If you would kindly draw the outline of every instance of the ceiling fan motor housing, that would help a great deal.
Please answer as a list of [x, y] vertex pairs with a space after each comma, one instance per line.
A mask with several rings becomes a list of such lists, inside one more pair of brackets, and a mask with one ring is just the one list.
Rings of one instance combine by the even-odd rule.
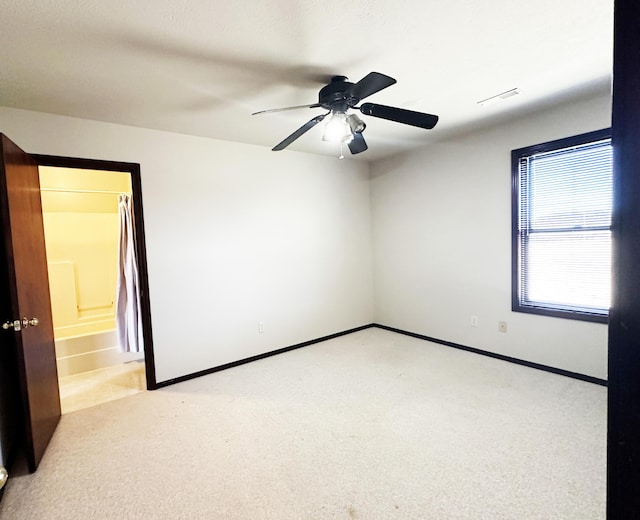
[[343, 76], [334, 76], [329, 84], [322, 88], [319, 92], [319, 103], [322, 107], [335, 112], [345, 113], [350, 108], [354, 107], [360, 100], [353, 93], [354, 83], [347, 81], [347, 77]]

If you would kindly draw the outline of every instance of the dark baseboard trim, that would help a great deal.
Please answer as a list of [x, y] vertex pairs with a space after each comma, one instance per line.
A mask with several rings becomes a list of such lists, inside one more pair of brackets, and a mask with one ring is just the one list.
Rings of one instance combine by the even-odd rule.
[[374, 327], [454, 348], [531, 368], [548, 372], [607, 387], [608, 382], [602, 379], [557, 368], [520, 359], [452, 342], [375, 323], [365, 325], [343, 331], [265, 353], [175, 378], [166, 381], [158, 382], [152, 390], [169, 386], [203, 376], [290, 351]]
[[156, 383], [153, 390], [193, 379], [255, 361], [314, 344], [370, 328], [376, 326], [373, 324], [368, 324], [362, 326], [304, 342], [265, 353], [204, 370], [169, 380]]
[[602, 379], [557, 368], [545, 365], [527, 361], [479, 349], [411, 332], [379, 324], [373, 324], [374, 327], [428, 341], [446, 346], [489, 357], [532, 368], [588, 382], [606, 387], [608, 384], [607, 380]]

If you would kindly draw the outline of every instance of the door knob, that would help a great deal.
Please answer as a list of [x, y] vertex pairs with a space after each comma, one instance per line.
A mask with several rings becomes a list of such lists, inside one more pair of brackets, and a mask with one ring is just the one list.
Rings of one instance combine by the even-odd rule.
[[38, 318], [36, 318], [28, 319], [27, 317], [23, 317], [21, 324], [23, 329], [28, 327], [29, 325], [34, 326], [38, 326], [39, 322]]
[[13, 321], [9, 320], [2, 324], [2, 329], [7, 330], [12, 329], [17, 332], [23, 329], [28, 327], [30, 325], [35, 327], [39, 325], [39, 319], [35, 317], [31, 319], [25, 317], [21, 320], [15, 320]]
[[6, 322], [2, 324], [2, 329], [7, 330], [12, 329], [17, 332], [21, 330], [22, 326], [22, 324], [20, 320], [17, 320], [13, 321], [6, 321]]
[[2, 489], [5, 485], [9, 476], [7, 471], [4, 466], [0, 466], [0, 489]]

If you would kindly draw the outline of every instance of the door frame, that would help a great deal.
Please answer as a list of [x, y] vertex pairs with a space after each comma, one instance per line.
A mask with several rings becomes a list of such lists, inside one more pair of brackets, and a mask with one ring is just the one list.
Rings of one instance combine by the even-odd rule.
[[640, 34], [638, 30], [640, 7], [636, 0], [615, 0], [614, 13], [614, 58], [612, 112], [612, 139], [614, 158], [613, 270], [613, 299], [609, 318], [608, 415], [607, 514], [609, 520], [640, 518], [640, 494], [637, 489], [640, 476], [640, 349], [640, 264], [637, 259], [640, 248], [640, 176], [637, 171], [640, 160], [640, 95], [638, 88], [640, 81], [640, 69], [637, 64], [637, 56], [640, 51]]
[[145, 236], [143, 210], [140, 163], [133, 163], [48, 155], [30, 154], [39, 166], [108, 171], [127, 172], [131, 175], [136, 250], [140, 290], [141, 319], [143, 330], [145, 367], [147, 390], [153, 390], [157, 388], [151, 318]]

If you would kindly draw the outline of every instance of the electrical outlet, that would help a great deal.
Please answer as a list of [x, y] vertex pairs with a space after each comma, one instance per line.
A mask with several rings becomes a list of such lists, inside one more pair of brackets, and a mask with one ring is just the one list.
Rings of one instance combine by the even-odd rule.
[[478, 317], [478, 316], [473, 315], [475, 316], [471, 316], [471, 326], [474, 327], [478, 327], [479, 322]]
[[500, 332], [506, 333], [507, 331], [507, 322], [505, 321], [499, 321], [498, 326], [499, 333]]
[[258, 324], [258, 333], [264, 333], [264, 323], [260, 322]]

